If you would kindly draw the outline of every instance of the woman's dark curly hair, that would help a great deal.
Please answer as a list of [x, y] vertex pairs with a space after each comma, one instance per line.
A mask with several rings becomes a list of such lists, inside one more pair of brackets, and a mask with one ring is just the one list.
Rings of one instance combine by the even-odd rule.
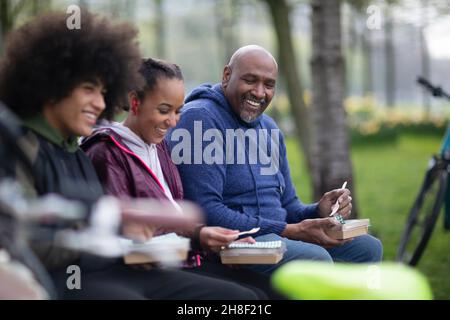
[[100, 80], [106, 89], [105, 102], [107, 107], [101, 116], [110, 120], [117, 109], [125, 104], [127, 92], [142, 85], [143, 80], [138, 71], [141, 63], [138, 45], [135, 39], [137, 32], [134, 28], [126, 24], [114, 25], [107, 21], [82, 9], [81, 14], [81, 29], [69, 29], [66, 25], [66, 20], [69, 16], [64, 13], [47, 13], [33, 20], [10, 33], [7, 42], [6, 54], [0, 63], [0, 99], [18, 115], [23, 118], [31, 117], [41, 112], [45, 103], [58, 101], [68, 96], [75, 87], [85, 81], [96, 79]]

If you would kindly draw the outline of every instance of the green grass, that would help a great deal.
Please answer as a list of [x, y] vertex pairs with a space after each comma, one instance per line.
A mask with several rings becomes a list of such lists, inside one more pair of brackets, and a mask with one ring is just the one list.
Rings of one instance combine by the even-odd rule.
[[[371, 218], [371, 233], [375, 235], [382, 240], [384, 247], [384, 261], [390, 261], [394, 260], [400, 237], [409, 210], [419, 189], [430, 155], [438, 151], [442, 136], [428, 135], [401, 134], [395, 142], [377, 143], [364, 145], [358, 144], [352, 148], [352, 158], [360, 218]], [[435, 299], [450, 299], [450, 282], [448, 278], [450, 263], [450, 232], [444, 232], [441, 221], [434, 232], [428, 247], [417, 268], [428, 277], [432, 288]], [[300, 197], [305, 202], [311, 202], [310, 180], [301, 154], [295, 141], [288, 139], [287, 145], [292, 177]]]

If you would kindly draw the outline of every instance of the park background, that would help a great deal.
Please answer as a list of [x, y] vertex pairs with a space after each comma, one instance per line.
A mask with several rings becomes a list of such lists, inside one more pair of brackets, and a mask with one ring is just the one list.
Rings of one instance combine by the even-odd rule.
[[[130, 22], [139, 29], [139, 40], [143, 55], [166, 59], [179, 64], [183, 71], [188, 92], [201, 83], [220, 81], [223, 67], [234, 50], [245, 44], [258, 44], [270, 50], [281, 64], [276, 96], [267, 112], [276, 119], [287, 137], [288, 153], [293, 179], [302, 202], [312, 202], [326, 190], [339, 187], [345, 179], [350, 181], [358, 218], [371, 218], [371, 233], [380, 238], [384, 245], [384, 261], [394, 260], [408, 212], [418, 191], [430, 156], [437, 153], [450, 115], [450, 103], [432, 98], [416, 84], [417, 76], [422, 75], [450, 92], [450, 0], [403, 0], [355, 1], [321, 0], [305, 1], [293, 0], [46, 0], [0, 0], [0, 56], [3, 51], [8, 31], [41, 12], [53, 9], [66, 11], [70, 4], [83, 6], [113, 20]], [[450, 299], [450, 281], [447, 276], [450, 264], [450, 232], [444, 232], [441, 216], [428, 247], [417, 268], [429, 278], [435, 299]]]

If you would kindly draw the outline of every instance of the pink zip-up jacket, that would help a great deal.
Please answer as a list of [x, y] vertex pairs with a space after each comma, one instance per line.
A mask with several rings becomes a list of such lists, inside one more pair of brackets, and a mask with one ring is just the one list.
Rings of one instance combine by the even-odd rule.
[[[91, 160], [106, 193], [119, 197], [167, 199], [164, 193], [161, 183], [147, 165], [122, 142], [122, 138], [117, 133], [110, 129], [106, 128], [94, 132], [95, 134], [85, 139], [81, 145], [81, 147]], [[163, 141], [157, 145], [158, 156], [164, 177], [174, 199], [183, 199], [183, 189], [179, 173], [176, 167], [172, 162], [166, 142]]]

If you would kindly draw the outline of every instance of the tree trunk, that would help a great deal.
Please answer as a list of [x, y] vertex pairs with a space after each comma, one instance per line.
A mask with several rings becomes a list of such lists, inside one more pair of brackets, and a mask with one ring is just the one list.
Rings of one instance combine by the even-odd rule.
[[83, 8], [88, 9], [89, 7], [88, 1], [86, 0], [79, 0], [78, 3], [79, 6]]
[[118, 19], [120, 15], [121, 9], [121, 3], [118, 2], [120, 1], [115, 0], [109, 1], [109, 2], [111, 17], [113, 19]]
[[51, 7], [51, 0], [33, 0], [32, 2], [31, 11], [33, 15], [36, 15], [42, 12], [49, 10]]
[[372, 69], [372, 51], [371, 36], [371, 32], [365, 32], [362, 36], [362, 49], [364, 62], [363, 75], [363, 95], [365, 96], [374, 92], [373, 86]]
[[238, 46], [238, 42], [236, 28], [238, 17], [237, 18], [238, 13], [237, 4], [236, 0], [221, 0], [215, 2], [214, 8], [216, 25], [216, 30], [218, 41], [219, 52], [220, 56], [219, 58], [222, 64], [225, 65], [234, 52]]
[[355, 91], [353, 86], [358, 83], [358, 75], [356, 74], [358, 59], [358, 37], [356, 17], [356, 10], [352, 7], [348, 5], [348, 34], [347, 36], [348, 42], [346, 45], [347, 48], [346, 53], [347, 68], [346, 91], [346, 96], [352, 96]]
[[[361, 56], [362, 60], [361, 71], [361, 84], [362, 96], [366, 96], [374, 92], [373, 85], [372, 56], [372, 42], [371, 40], [372, 30], [366, 31], [360, 33], [357, 37], [360, 43]], [[347, 0], [346, 2], [350, 4], [352, 15], [358, 25], [354, 27], [355, 37], [357, 33], [356, 30], [360, 30], [361, 27], [366, 28], [367, 20], [368, 16], [367, 7], [371, 4], [371, 0]], [[349, 60], [346, 61], [347, 69], [347, 78], [349, 74]]]
[[10, 0], [0, 0], [0, 55], [2, 55], [5, 47], [5, 43], [6, 37], [9, 31], [13, 28], [15, 19], [23, 9], [26, 3], [26, 0], [22, 0], [14, 2], [14, 3]]
[[125, 6], [126, 18], [130, 21], [134, 22], [135, 18], [136, 8], [136, 0], [127, 0]]
[[[420, 28], [420, 35], [421, 57], [421, 76], [422, 76], [426, 79], [430, 79], [430, 60], [427, 47], [426, 39], [425, 37], [423, 28]], [[430, 116], [431, 108], [431, 102], [429, 93], [424, 90], [422, 100], [423, 98], [423, 103], [425, 115], [427, 118]]]
[[311, 63], [312, 69], [312, 94], [313, 144], [313, 166], [312, 177], [314, 188], [314, 197], [317, 201], [324, 193], [333, 189], [340, 188], [344, 181], [348, 181], [348, 188], [352, 189], [353, 207], [353, 218], [357, 214], [355, 190], [349, 146], [346, 115], [343, 105], [345, 86], [345, 77], [344, 62], [341, 50], [341, 22], [340, 1], [318, 0], [312, 0], [312, 59]]
[[155, 28], [155, 32], [156, 38], [155, 36], [156, 54], [157, 58], [163, 59], [167, 59], [166, 54], [166, 46], [165, 39], [166, 41], [165, 32], [165, 21], [164, 0], [154, 0], [155, 9], [156, 13]]
[[386, 23], [385, 24], [385, 87], [386, 103], [387, 107], [395, 107], [395, 94], [396, 90], [395, 83], [395, 62], [393, 38], [393, 27], [394, 29], [392, 18], [390, 12], [391, 9], [388, 6], [385, 12]]
[[[420, 33], [420, 37], [421, 59], [421, 75], [427, 79], [430, 79], [430, 58], [428, 52], [426, 38], [424, 32], [428, 24], [427, 12], [428, 6], [428, 0], [422, 0], [423, 15], [422, 16], [422, 25], [420, 29], [419, 27]], [[427, 118], [430, 116], [431, 106], [430, 96], [427, 92], [423, 91], [423, 102], [425, 114]]]
[[5, 45], [6, 35], [12, 27], [12, 23], [10, 13], [10, 1], [8, 0], [3, 0], [1, 1], [0, 2], [0, 55], [3, 54]]
[[303, 99], [303, 88], [298, 69], [296, 57], [292, 41], [290, 18], [290, 8], [285, 0], [265, 0], [269, 7], [276, 33], [278, 42], [278, 55], [281, 72], [284, 76], [287, 84], [287, 89], [290, 107], [296, 129], [297, 140], [301, 149], [303, 150], [309, 168], [311, 171], [310, 130], [311, 125], [309, 119], [308, 110]]

